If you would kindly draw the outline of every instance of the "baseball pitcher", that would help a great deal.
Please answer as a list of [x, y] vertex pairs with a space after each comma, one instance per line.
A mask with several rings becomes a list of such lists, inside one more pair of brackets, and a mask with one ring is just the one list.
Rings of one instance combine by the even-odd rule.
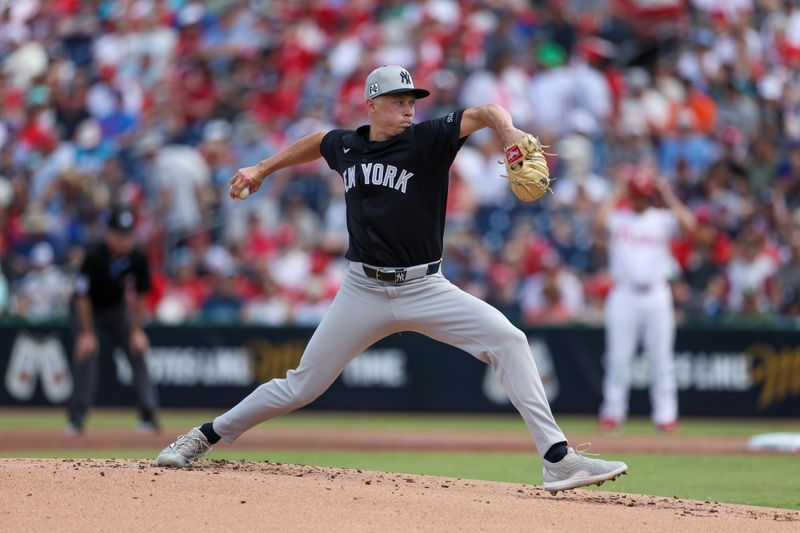
[[157, 456], [158, 466], [184, 466], [206, 453], [221, 439], [231, 442], [255, 425], [306, 405], [325, 392], [350, 361], [379, 339], [400, 331], [414, 331], [460, 348], [496, 369], [514, 406], [519, 410], [532, 435], [544, 465], [544, 487], [553, 492], [614, 479], [628, 470], [626, 464], [590, 458], [574, 450], [553, 418], [526, 337], [496, 309], [454, 286], [440, 274], [449, 168], [468, 135], [482, 128], [491, 128], [504, 144], [509, 185], [521, 199], [533, 201], [549, 188], [549, 171], [539, 140], [513, 126], [509, 112], [497, 105], [485, 105], [463, 110], [432, 120], [414, 124], [415, 100], [429, 96], [429, 91], [415, 87], [408, 71], [400, 66], [383, 66], [370, 73], [365, 84], [365, 105], [370, 123], [355, 130], [337, 130], [310, 134], [256, 165], [241, 169], [231, 178], [230, 197], [241, 200], [257, 192], [264, 178], [275, 171], [322, 157], [344, 182], [349, 242], [347, 275], [329, 310], [311, 338], [297, 368], [258, 387], [230, 411], [180, 437]]

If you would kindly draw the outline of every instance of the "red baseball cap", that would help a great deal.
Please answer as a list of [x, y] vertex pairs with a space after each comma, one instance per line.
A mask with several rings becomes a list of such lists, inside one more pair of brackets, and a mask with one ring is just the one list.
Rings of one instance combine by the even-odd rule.
[[650, 196], [655, 192], [656, 186], [654, 178], [647, 172], [640, 169], [636, 170], [631, 178], [628, 182], [628, 191], [631, 196]]

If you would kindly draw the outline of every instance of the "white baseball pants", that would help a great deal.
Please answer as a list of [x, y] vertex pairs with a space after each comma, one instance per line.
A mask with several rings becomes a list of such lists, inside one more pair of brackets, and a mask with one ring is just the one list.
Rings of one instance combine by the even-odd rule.
[[414, 331], [459, 348], [493, 367], [497, 373], [511, 401], [521, 414], [533, 437], [540, 456], [544, 455], [553, 444], [567, 440], [553, 417], [525, 334], [511, 324], [501, 312], [479, 299], [459, 289], [438, 273], [397, 285], [378, 282], [366, 277], [360, 263], [351, 263], [348, 273], [328, 312], [312, 336], [296, 369], [290, 370], [285, 378], [272, 380], [261, 385], [234, 407], [214, 420], [214, 431], [229, 443], [257, 424], [307, 405], [323, 393], [335, 380], [349, 362], [377, 341], [391, 334], [402, 331]]
[[634, 287], [623, 285], [616, 286], [609, 295], [606, 305], [605, 319], [606, 335], [605, 371], [603, 385], [603, 403], [600, 410], [600, 418], [608, 418], [621, 422], [627, 418], [628, 411], [631, 363], [640, 339], [643, 339], [643, 346], [648, 359], [650, 378], [651, 419], [656, 424], [663, 424], [675, 421], [678, 416], [678, 404], [673, 352], [675, 331], [674, 314], [671, 290], [667, 283], [653, 284], [648, 290], [638, 290]]

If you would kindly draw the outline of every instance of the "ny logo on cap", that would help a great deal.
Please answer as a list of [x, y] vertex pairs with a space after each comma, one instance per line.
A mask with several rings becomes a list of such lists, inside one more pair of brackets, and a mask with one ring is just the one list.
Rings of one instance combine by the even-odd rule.
[[374, 95], [378, 93], [379, 89], [378, 87], [378, 83], [369, 84], [368, 91], [370, 95]]
[[400, 73], [401, 83], [407, 84], [410, 85], [412, 84], [410, 75], [407, 71], [401, 70]]

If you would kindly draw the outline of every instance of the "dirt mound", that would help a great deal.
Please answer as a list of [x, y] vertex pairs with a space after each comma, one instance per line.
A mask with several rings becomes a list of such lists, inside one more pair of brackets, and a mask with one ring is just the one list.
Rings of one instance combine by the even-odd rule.
[[761, 531], [768, 532], [797, 531], [800, 526], [800, 512], [606, 492], [574, 490], [553, 497], [539, 486], [280, 464], [205, 460], [186, 470], [158, 468], [146, 461], [50, 459], [0, 459], [0, 522], [10, 526], [10, 530], [31, 532], [70, 531], [150, 531], [201, 530], [240, 531], [518, 531], [523, 530], [572, 531]]

